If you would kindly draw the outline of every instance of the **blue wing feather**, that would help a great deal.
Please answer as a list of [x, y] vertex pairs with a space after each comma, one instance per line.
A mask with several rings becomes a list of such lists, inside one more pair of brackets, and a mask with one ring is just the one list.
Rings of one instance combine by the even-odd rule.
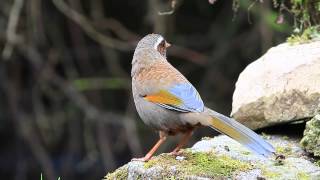
[[162, 104], [157, 104], [165, 108], [178, 111], [181, 112], [202, 112], [204, 109], [204, 104], [199, 94], [195, 88], [189, 83], [182, 83], [174, 86], [169, 89], [168, 88], [168, 92], [180, 99], [182, 103], [180, 105]]

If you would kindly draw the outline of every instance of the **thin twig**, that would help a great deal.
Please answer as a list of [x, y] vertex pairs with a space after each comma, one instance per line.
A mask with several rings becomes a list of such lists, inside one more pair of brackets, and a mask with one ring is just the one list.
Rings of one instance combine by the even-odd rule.
[[119, 125], [121, 125], [121, 121], [117, 121], [120, 119], [123, 119], [123, 117], [114, 113], [103, 112], [99, 110], [88, 102], [86, 98], [74, 88], [72, 84], [66, 81], [58, 76], [54, 74], [50, 74], [50, 76], [48, 80], [49, 81], [58, 87], [70, 100], [84, 112], [89, 119], [98, 121], [100, 120], [104, 122], [105, 123], [109, 123]]
[[94, 25], [100, 29], [105, 30], [107, 29], [113, 31], [111, 32], [117, 35], [117, 36], [123, 40], [137, 41], [140, 37], [136, 34], [133, 32], [129, 30], [122, 24], [120, 22], [113, 18], [103, 18], [95, 20], [94, 21]]
[[247, 15], [248, 23], [251, 24], [252, 24], [251, 18], [250, 15], [251, 10], [254, 6], [256, 2], [256, 0], [250, 4], [247, 10]]
[[158, 15], [162, 16], [165, 15], [172, 15], [175, 11], [176, 6], [177, 2], [177, 0], [171, 0], [171, 10], [170, 11], [160, 12], [159, 10]]
[[36, 70], [42, 69], [42, 72], [39, 76], [39, 80], [43, 80], [49, 82], [53, 85], [59, 88], [65, 95], [68, 98], [78, 107], [86, 114], [87, 118], [94, 120], [100, 120], [106, 123], [109, 123], [117, 125], [121, 125], [121, 122], [114, 119], [122, 119], [123, 116], [112, 113], [104, 112], [99, 110], [91, 104], [88, 101], [71, 83], [65, 80], [53, 72], [53, 71], [50, 67], [44, 68], [43, 59], [37, 50], [31, 45], [26, 46], [26, 45], [18, 43], [17, 47], [21, 52], [30, 62]]
[[[141, 143], [139, 139], [137, 125], [134, 120], [135, 119], [125, 118], [123, 120], [123, 126], [125, 130], [126, 139], [128, 143], [128, 145], [131, 151], [133, 156], [141, 155], [142, 151]], [[134, 111], [135, 111], [133, 99], [130, 98], [128, 105], [126, 109], [126, 114], [125, 112], [126, 117], [131, 117], [134, 115]]]
[[87, 18], [68, 6], [63, 0], [52, 0], [53, 3], [56, 7], [59, 10], [66, 16], [70, 19], [72, 20], [80, 26], [88, 36], [100, 44], [104, 46], [124, 51], [133, 50], [134, 46], [133, 44], [129, 44], [129, 43], [118, 40], [105, 35], [99, 32], [92, 26], [90, 21]]
[[33, 119], [31, 116], [19, 108], [19, 103], [21, 99], [21, 97], [19, 97], [20, 92], [16, 89], [19, 89], [13, 85], [13, 82], [7, 80], [7, 82], [3, 82], [6, 84], [6, 88], [9, 110], [10, 108], [12, 118], [13, 118], [16, 128], [18, 129], [19, 135], [26, 143], [29, 147], [31, 151], [34, 156], [38, 161], [42, 168], [48, 180], [53, 180], [55, 176], [55, 173], [53, 165], [49, 156], [46, 150], [41, 144], [40, 140], [35, 132], [36, 132], [31, 123], [32, 123], [31, 119]]
[[113, 152], [113, 148], [109, 148], [113, 145], [112, 144], [110, 141], [110, 136], [108, 136], [108, 131], [104, 124], [100, 122], [99, 122], [95, 125], [97, 125], [96, 130], [97, 128], [97, 145], [100, 151], [101, 151], [101, 155], [104, 165], [106, 169], [113, 169], [116, 167], [116, 163], [115, 156]]
[[23, 39], [17, 35], [16, 32], [17, 26], [19, 21], [20, 15], [24, 2], [24, 0], [15, 0], [13, 5], [12, 6], [10, 13], [7, 29], [6, 31], [7, 41], [3, 50], [2, 55], [3, 59], [8, 60], [11, 56], [13, 51], [14, 45], [16, 41], [20, 41]]

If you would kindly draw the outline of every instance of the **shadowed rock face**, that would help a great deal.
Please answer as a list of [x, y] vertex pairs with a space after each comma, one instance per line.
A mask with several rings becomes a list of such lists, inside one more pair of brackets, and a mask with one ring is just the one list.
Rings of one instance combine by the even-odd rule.
[[282, 160], [275, 160], [274, 156], [268, 159], [255, 155], [235, 141], [226, 136], [222, 135], [214, 138], [206, 138], [198, 142], [191, 148], [183, 151], [181, 156], [176, 157], [166, 154], [162, 154], [153, 158], [148, 162], [130, 162], [114, 172], [107, 175], [104, 179], [162, 179], [166, 178], [177, 179], [230, 179], [249, 180], [258, 178], [263, 179], [320, 179], [320, 167], [312, 163], [303, 150], [299, 146], [298, 140], [288, 138], [279, 136], [266, 136], [265, 138], [273, 144], [279, 154], [283, 154], [286, 158]]
[[250, 128], [255, 129], [296, 120], [313, 117], [320, 109], [320, 41], [311, 43], [291, 46], [287, 44], [282, 44], [271, 49], [263, 56], [246, 67], [240, 75], [236, 84], [236, 88], [233, 97], [232, 111], [231, 115], [236, 119]]

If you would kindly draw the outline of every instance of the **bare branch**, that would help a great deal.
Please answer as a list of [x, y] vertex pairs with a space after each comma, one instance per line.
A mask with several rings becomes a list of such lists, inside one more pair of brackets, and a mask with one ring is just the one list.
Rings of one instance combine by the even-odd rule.
[[177, 0], [171, 0], [171, 10], [170, 11], [160, 12], [159, 10], [158, 15], [162, 16], [163, 15], [170, 15], [174, 13], [175, 11], [176, 6], [177, 2]]
[[52, 1], [58, 10], [59, 10], [66, 16], [70, 19], [72, 20], [80, 26], [88, 36], [100, 44], [104, 46], [124, 51], [133, 50], [134, 48], [134, 44], [130, 44], [126, 42], [121, 41], [105, 35], [99, 32], [92, 26], [90, 22], [87, 18], [68, 6], [63, 0], [52, 0]]
[[23, 39], [17, 35], [16, 32], [17, 26], [19, 21], [20, 15], [24, 2], [24, 0], [15, 0], [10, 12], [10, 14], [8, 22], [7, 31], [6, 29], [7, 42], [4, 48], [2, 53], [2, 57], [6, 60], [7, 60], [11, 57], [13, 50], [14, 46], [14, 42], [20, 41]]

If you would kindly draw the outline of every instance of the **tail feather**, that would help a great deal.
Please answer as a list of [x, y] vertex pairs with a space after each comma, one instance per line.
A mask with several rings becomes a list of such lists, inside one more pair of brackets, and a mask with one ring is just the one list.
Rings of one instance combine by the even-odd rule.
[[267, 157], [268, 156], [272, 155], [275, 151], [274, 147], [263, 139], [257, 134], [253, 131], [241, 124], [235, 120], [225, 116], [210, 109], [206, 108], [206, 111], [212, 118], [209, 123], [211, 127], [221, 133], [229, 136], [248, 148], [250, 150], [256, 153]]

